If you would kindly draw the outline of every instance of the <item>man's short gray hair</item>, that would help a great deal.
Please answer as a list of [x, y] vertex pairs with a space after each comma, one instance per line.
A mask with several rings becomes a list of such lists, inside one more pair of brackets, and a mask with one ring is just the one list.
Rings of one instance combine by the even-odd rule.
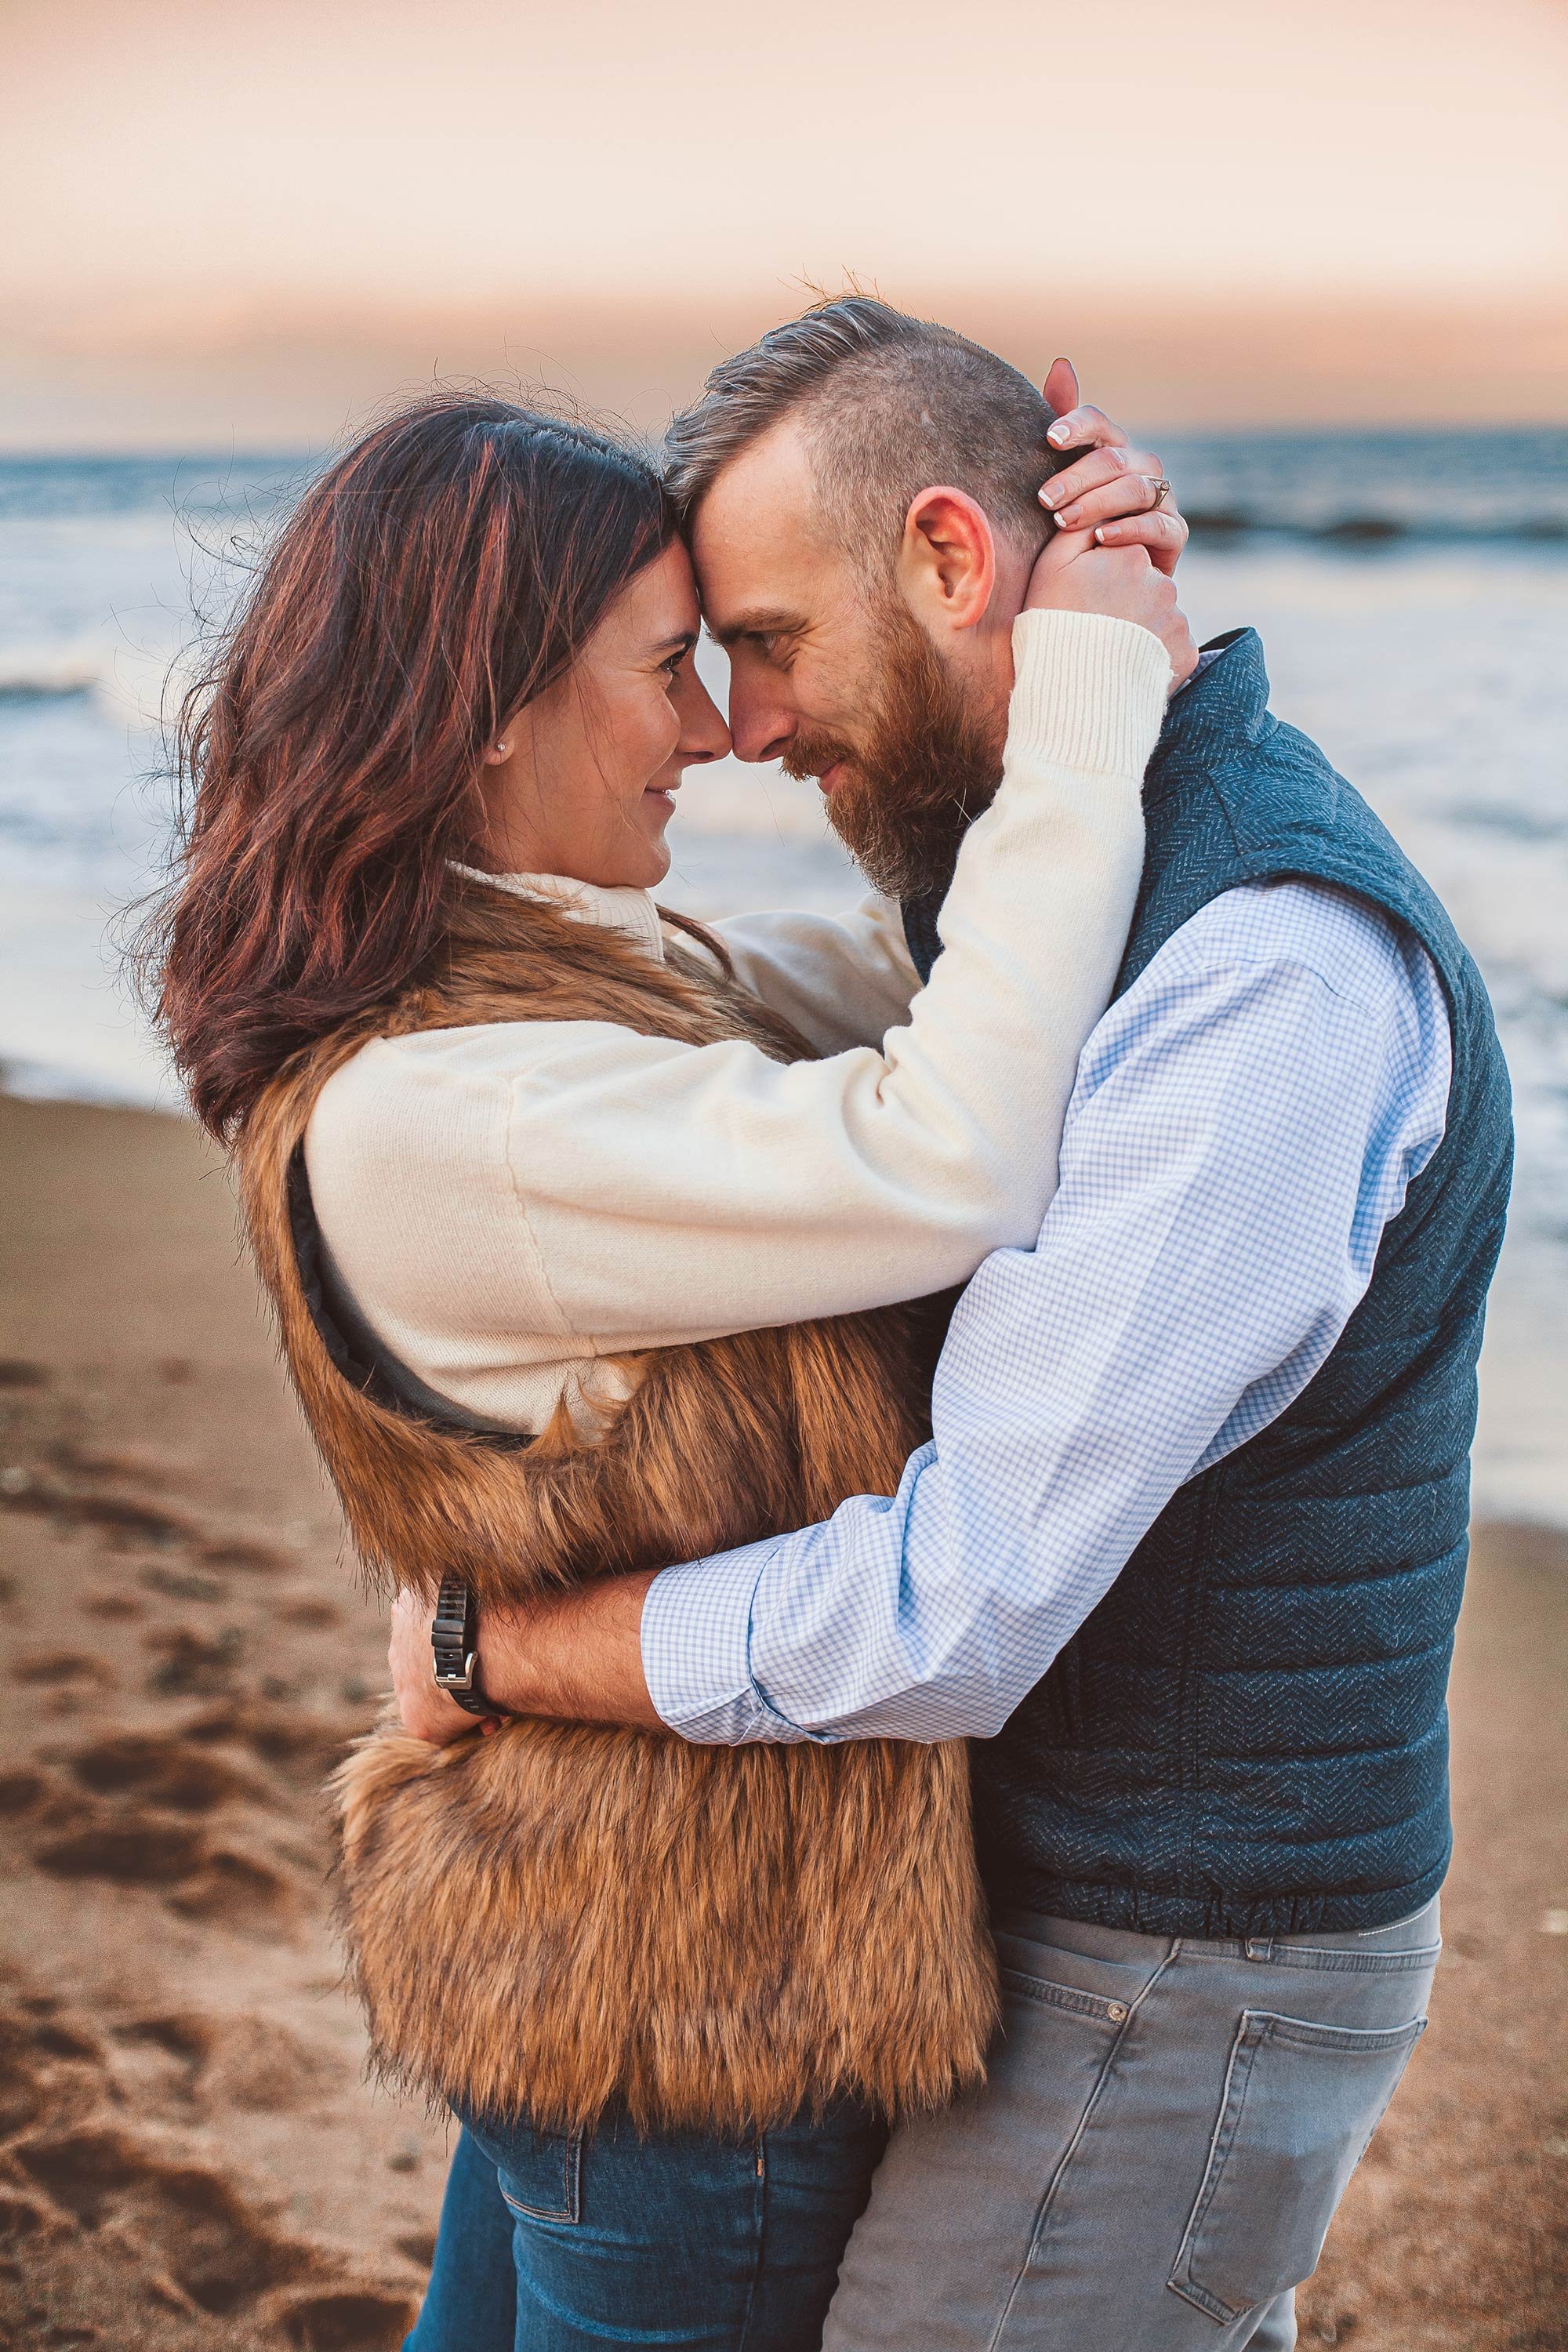
[[911, 317], [876, 299], [858, 294], [819, 303], [713, 370], [699, 400], [673, 419], [665, 442], [668, 482], [682, 517], [688, 520], [726, 467], [785, 417], [798, 414], [826, 512], [852, 551], [875, 570], [893, 561], [910, 501], [925, 487], [947, 483], [973, 497], [1002, 532], [1033, 550], [1043, 542], [1047, 523], [1037, 496], [1041, 485], [1065, 460], [1045, 438], [1055, 413], [1026, 378], [995, 354], [945, 326]]

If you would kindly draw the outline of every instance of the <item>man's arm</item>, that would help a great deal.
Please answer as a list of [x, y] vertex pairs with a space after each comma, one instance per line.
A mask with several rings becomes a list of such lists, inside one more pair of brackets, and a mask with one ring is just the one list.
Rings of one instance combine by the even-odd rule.
[[1063, 1146], [1061, 1187], [1033, 1251], [1004, 1250], [989, 1259], [960, 1302], [936, 1377], [932, 1443], [911, 1458], [896, 1498], [854, 1497], [826, 1523], [647, 1579], [618, 1580], [552, 1602], [481, 1648], [488, 1688], [519, 1710], [666, 1726], [694, 1740], [984, 1737], [996, 1731], [1100, 1598], [1176, 1487], [1281, 1412], [1322, 1362], [1369, 1281], [1382, 1231], [1442, 1135], [1449, 1068], [1447, 1011], [1430, 962], [1380, 919], [1335, 891], [1291, 886], [1232, 892], [1179, 933], [1100, 1025], [1085, 1054]]
[[[606, 1577], [542, 1599], [517, 1612], [485, 1611], [480, 1618], [478, 1669], [483, 1695], [506, 1713], [668, 1731], [650, 1698], [641, 1659], [640, 1623], [645, 1600], [656, 1571]], [[499, 1717], [483, 1724], [435, 1685], [430, 1635], [435, 1606], [405, 1590], [395, 1601], [388, 1659], [403, 1726], [413, 1736], [439, 1746], [499, 1725]]]

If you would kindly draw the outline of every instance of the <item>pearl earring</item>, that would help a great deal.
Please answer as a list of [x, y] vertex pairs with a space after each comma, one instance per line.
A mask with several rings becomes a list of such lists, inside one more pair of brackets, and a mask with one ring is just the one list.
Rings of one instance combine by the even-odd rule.
[[510, 756], [510, 746], [505, 740], [498, 740], [493, 747], [495, 754], [498, 759], [503, 760]]

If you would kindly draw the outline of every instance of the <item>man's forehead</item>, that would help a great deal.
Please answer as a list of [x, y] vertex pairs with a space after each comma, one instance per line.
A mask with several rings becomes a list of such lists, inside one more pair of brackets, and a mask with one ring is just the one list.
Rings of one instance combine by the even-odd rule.
[[730, 634], [751, 613], [776, 608], [795, 611], [820, 599], [826, 572], [835, 568], [833, 548], [823, 531], [820, 501], [809, 456], [797, 425], [787, 419], [739, 455], [721, 474], [695, 510], [690, 542], [705, 615], [715, 635]]

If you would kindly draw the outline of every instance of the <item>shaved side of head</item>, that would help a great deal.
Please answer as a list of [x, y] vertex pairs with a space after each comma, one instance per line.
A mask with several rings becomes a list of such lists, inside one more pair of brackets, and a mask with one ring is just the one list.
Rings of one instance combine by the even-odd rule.
[[1047, 525], [1037, 495], [1043, 482], [1067, 460], [1045, 438], [1055, 414], [1034, 385], [1000, 357], [946, 327], [911, 317], [874, 298], [854, 295], [817, 305], [713, 370], [700, 399], [673, 420], [666, 438], [668, 478], [679, 509], [688, 519], [728, 465], [788, 417], [800, 425], [828, 529], [852, 558], [875, 576], [891, 570], [910, 503], [922, 488], [945, 484], [975, 499], [1000, 534], [1032, 552], [1044, 543]]

